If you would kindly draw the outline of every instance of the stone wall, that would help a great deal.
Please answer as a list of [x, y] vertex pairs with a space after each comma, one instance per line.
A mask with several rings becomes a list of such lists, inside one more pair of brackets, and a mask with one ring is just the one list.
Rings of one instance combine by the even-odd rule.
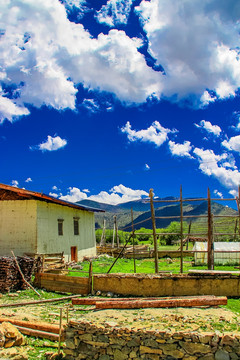
[[71, 321], [68, 326], [66, 333], [66, 347], [64, 351], [66, 355], [66, 360], [78, 360], [82, 359], [91, 360], [95, 359], [102, 360], [124, 360], [131, 359], [136, 360], [140, 359], [149, 360], [157, 360], [161, 359], [172, 360], [176, 359], [191, 360], [236, 360], [240, 358], [240, 334], [236, 335], [215, 333], [175, 332], [170, 330], [164, 331], [149, 330], [117, 327], [115, 323], [108, 322], [105, 326], [97, 326], [89, 322], [81, 322]]

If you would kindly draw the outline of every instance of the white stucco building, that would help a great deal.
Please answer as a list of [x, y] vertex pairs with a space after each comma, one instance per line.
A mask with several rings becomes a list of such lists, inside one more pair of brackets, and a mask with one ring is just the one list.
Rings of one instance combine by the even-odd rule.
[[60, 200], [47, 195], [18, 188], [2, 184], [0, 184], [0, 256], [11, 256], [11, 249], [16, 255], [21, 256], [25, 254], [50, 254], [64, 252], [64, 256], [67, 261], [73, 260], [78, 261], [84, 256], [94, 256], [96, 252], [95, 229], [94, 212], [99, 210]]

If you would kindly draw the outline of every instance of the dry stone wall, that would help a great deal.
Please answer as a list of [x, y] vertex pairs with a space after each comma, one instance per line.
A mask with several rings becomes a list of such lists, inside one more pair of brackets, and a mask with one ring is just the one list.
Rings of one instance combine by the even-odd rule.
[[157, 360], [161, 359], [170, 360], [178, 359], [189, 360], [235, 360], [240, 359], [240, 334], [231, 334], [186, 332], [160, 331], [118, 327], [116, 323], [106, 323], [106, 326], [97, 326], [90, 322], [81, 322], [71, 321], [68, 326], [66, 333], [66, 347], [64, 351], [66, 355], [66, 360], [78, 360], [82, 359], [91, 360], [95, 359], [102, 360], [125, 360], [129, 359], [136, 360], [140, 359], [147, 360]]

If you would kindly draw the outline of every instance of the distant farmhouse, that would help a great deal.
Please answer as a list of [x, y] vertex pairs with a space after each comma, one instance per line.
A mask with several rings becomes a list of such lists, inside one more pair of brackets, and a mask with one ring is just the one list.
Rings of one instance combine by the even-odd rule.
[[102, 212], [102, 210], [92, 208], [60, 200], [47, 195], [18, 188], [2, 184], [0, 184], [0, 256], [11, 256], [12, 249], [16, 255], [21, 256], [25, 254], [51, 254], [63, 252], [66, 261], [80, 260], [83, 256], [94, 256], [96, 252], [95, 229], [94, 212]]

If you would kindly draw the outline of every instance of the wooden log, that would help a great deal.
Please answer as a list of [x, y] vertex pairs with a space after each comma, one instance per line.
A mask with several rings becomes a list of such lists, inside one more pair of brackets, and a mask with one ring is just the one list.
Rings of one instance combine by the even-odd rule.
[[[129, 298], [98, 298], [94, 297], [96, 298], [73, 298], [72, 300], [72, 304], [75, 305], [96, 305], [97, 302], [104, 302], [109, 301], [114, 302], [118, 301], [122, 302], [141, 301], [148, 301], [153, 300], [151, 301], [164, 300], [174, 300], [177, 298], [175, 297], [159, 297], [135, 298], [137, 297]], [[208, 295], [206, 296], [186, 296], [178, 297], [177, 299], [189, 300], [200, 299], [214, 299], [218, 298], [214, 295]]]
[[16, 303], [0, 304], [0, 308], [11, 307], [16, 307], [29, 305], [33, 305], [45, 303], [54, 302], [59, 302], [67, 300], [70, 300], [75, 297], [79, 297], [79, 294], [77, 295], [68, 296], [64, 297], [56, 298], [40, 300], [35, 300], [26, 302]]
[[145, 300], [123, 301], [108, 301], [96, 302], [96, 309], [123, 309], [146, 308], [158, 308], [181, 307], [191, 307], [208, 306], [227, 305], [227, 297], [217, 297], [215, 298], [208, 298], [180, 299], [176, 298], [176, 299], [152, 300]]
[[[58, 341], [59, 339], [59, 335], [54, 333], [42, 331], [34, 329], [26, 328], [27, 327], [16, 326], [18, 329], [22, 334], [30, 336], [43, 338], [48, 339], [52, 341]], [[62, 340], [64, 340], [64, 334], [62, 334]]]
[[49, 324], [50, 323], [37, 322], [33, 322], [21, 320], [10, 318], [4, 317], [0, 317], [0, 323], [4, 322], [5, 321], [9, 322], [14, 325], [37, 330], [59, 334], [59, 325]]

